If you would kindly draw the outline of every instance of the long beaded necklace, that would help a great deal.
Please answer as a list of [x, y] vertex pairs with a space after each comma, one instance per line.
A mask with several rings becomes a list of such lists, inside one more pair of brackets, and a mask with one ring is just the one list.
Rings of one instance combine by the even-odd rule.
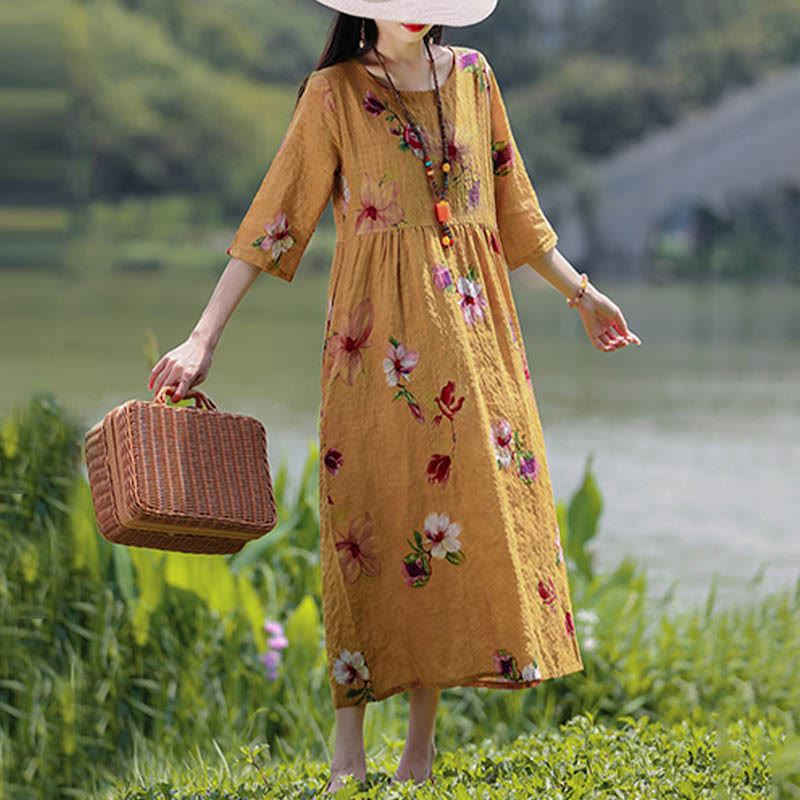
[[423, 39], [433, 75], [442, 147], [442, 190], [438, 188], [434, 174], [433, 162], [429, 154], [422, 129], [413, 118], [389, 74], [382, 57], [377, 48], [373, 48], [391, 87], [407, 118], [408, 123], [418, 136], [424, 156], [424, 163], [435, 200], [434, 206], [436, 219], [440, 223], [442, 232], [441, 241], [444, 248], [449, 247], [453, 241], [453, 235], [448, 222], [450, 218], [450, 206], [446, 198], [448, 189], [449, 174], [451, 166], [447, 158], [447, 144], [444, 126], [441, 96], [434, 62], [427, 38]]

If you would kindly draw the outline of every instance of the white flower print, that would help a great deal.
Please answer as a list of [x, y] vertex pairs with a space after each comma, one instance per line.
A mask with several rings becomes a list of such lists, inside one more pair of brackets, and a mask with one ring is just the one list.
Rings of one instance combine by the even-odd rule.
[[387, 356], [382, 363], [383, 369], [386, 373], [386, 379], [389, 386], [396, 386], [402, 375], [408, 382], [410, 379], [410, 373], [414, 368], [418, 361], [419, 355], [418, 351], [406, 351], [405, 346], [399, 343], [395, 344], [390, 342], [387, 351]]
[[448, 552], [457, 552], [461, 547], [461, 542], [457, 538], [461, 531], [460, 526], [455, 522], [451, 522], [448, 513], [438, 514], [434, 512], [427, 516], [424, 523], [424, 528], [427, 538], [434, 543], [430, 551], [431, 556], [441, 559], [445, 558]]
[[341, 188], [343, 200], [343, 211], [342, 209], [343, 216], [346, 216], [347, 210], [351, 195], [349, 187], [348, 188], [346, 177], [344, 173], [340, 173], [340, 178]]
[[277, 263], [281, 255], [286, 252], [295, 244], [295, 240], [288, 229], [288, 220], [285, 211], [280, 211], [275, 216], [271, 223], [265, 223], [265, 227], [266, 235], [261, 239], [260, 246], [262, 250], [271, 250], [273, 261]]
[[487, 299], [483, 292], [481, 284], [462, 275], [457, 282], [457, 288], [461, 298], [461, 307], [464, 318], [467, 323], [472, 326], [481, 321], [485, 318], [484, 308], [488, 305]]
[[350, 652], [346, 649], [341, 651], [339, 656], [334, 663], [334, 676], [338, 683], [342, 685], [347, 685], [353, 682], [357, 676], [366, 681], [369, 677], [369, 670], [366, 665], [363, 653], [359, 651]]
[[542, 676], [536, 661], [527, 665], [522, 668], [522, 677], [524, 681], [541, 680]]

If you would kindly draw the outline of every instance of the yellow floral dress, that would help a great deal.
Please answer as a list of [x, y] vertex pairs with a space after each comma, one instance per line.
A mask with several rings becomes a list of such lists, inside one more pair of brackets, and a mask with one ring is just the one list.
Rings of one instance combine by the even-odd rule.
[[[332, 196], [337, 238], [331, 267], [322, 353], [319, 480], [322, 599], [332, 701], [336, 708], [384, 698], [414, 687], [475, 686], [518, 689], [582, 669], [541, 426], [508, 274], [553, 247], [558, 237], [542, 212], [514, 139], [496, 77], [484, 54], [472, 47], [450, 46], [455, 58], [451, 73], [440, 86], [451, 170], [448, 195], [454, 243], [444, 246], [419, 142], [390, 89], [354, 58], [312, 72], [281, 144], [226, 253], [290, 283], [320, 217]], [[440, 186], [442, 153], [434, 89], [400, 92], [424, 133]]]

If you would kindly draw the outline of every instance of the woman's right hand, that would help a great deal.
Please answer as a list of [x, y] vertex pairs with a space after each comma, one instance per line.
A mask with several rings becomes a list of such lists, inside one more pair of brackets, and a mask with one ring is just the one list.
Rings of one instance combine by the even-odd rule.
[[166, 353], [156, 364], [149, 375], [148, 388], [153, 390], [155, 396], [163, 386], [176, 386], [170, 398], [172, 402], [178, 402], [188, 390], [205, 380], [209, 372], [213, 359], [214, 347], [198, 338], [190, 336], [186, 341]]

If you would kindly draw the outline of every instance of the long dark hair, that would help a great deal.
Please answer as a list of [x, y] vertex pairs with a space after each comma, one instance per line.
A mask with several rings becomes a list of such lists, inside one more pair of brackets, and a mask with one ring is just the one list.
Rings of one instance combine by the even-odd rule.
[[[377, 26], [373, 18], [364, 18], [364, 34], [365, 44], [363, 49], [359, 48], [362, 17], [353, 16], [342, 12], [337, 12], [330, 26], [327, 41], [315, 69], [316, 70], [341, 62], [367, 51], [375, 45], [378, 33]], [[431, 43], [441, 44], [443, 26], [438, 24], [432, 26], [425, 35], [424, 39]], [[297, 95], [297, 103], [305, 90], [309, 75], [300, 84]]]

